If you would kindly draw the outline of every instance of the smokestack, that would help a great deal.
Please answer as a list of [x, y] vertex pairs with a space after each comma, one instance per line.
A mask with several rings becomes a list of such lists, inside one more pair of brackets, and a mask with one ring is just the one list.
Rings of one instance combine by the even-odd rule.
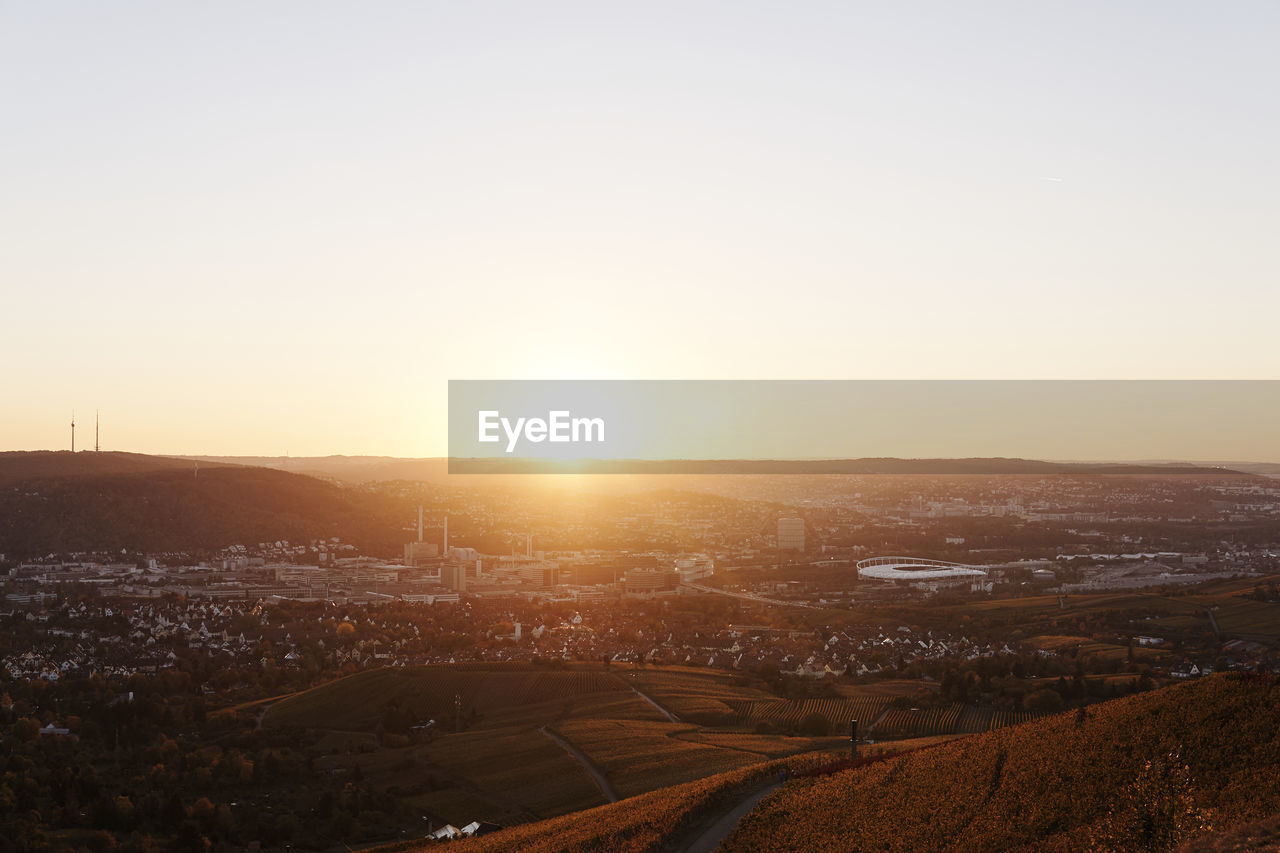
[[448, 552], [448, 518], [446, 514], [444, 519], [443, 538], [442, 556], [447, 556]]
[[418, 531], [417, 542], [423, 542], [423, 507], [420, 503], [419, 508]]
[[527, 534], [526, 543], [526, 557], [531, 559], [533, 555], [532, 542], [532, 533]]

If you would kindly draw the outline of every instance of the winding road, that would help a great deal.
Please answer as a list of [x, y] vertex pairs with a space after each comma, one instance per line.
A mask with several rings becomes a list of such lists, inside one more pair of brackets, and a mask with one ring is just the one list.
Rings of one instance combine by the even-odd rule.
[[584, 767], [592, 777], [604, 797], [610, 802], [617, 802], [619, 798], [606, 777], [594, 763], [581, 751], [568, 741], [543, 726], [538, 731], [559, 745]]
[[671, 722], [676, 723], [680, 722], [679, 718], [672, 712], [662, 706], [652, 698], [634, 686], [631, 686], [634, 692], [666, 717]]
[[724, 596], [757, 603], [783, 607], [790, 607], [816, 609], [815, 605], [806, 602], [775, 599], [756, 594], [730, 591], [693, 583], [686, 583], [682, 586], [704, 593]]
[[775, 781], [750, 795], [731, 810], [727, 812], [687, 845], [681, 848], [681, 853], [713, 853], [733, 831], [744, 816], [751, 812], [761, 800], [781, 787], [781, 782]]

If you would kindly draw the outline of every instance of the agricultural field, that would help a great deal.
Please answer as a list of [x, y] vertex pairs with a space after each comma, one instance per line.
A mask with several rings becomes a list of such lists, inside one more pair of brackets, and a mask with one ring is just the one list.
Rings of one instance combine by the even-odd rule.
[[[596, 663], [559, 668], [518, 665], [389, 669], [366, 672], [279, 699], [263, 714], [263, 728], [309, 732], [314, 769], [342, 778], [358, 778], [374, 790], [395, 790], [401, 800], [437, 821], [462, 825], [474, 819], [512, 826], [603, 805], [610, 790], [622, 799], [823, 750], [845, 755], [849, 720], [858, 720], [860, 735], [881, 743], [861, 745], [862, 755], [999, 729], [1033, 719], [1027, 712], [935, 704], [922, 681], [905, 680], [839, 686], [842, 695], [791, 699], [771, 695], [745, 674], [685, 667], [607, 668]], [[1063, 635], [1042, 637], [1045, 643], [1078, 643], [1082, 638]], [[902, 700], [921, 698], [918, 710]], [[658, 707], [678, 715], [673, 723]]]
[[1273, 643], [1280, 638], [1280, 603], [1260, 602], [1238, 595], [1220, 595], [1191, 595], [1188, 599], [1211, 609], [1220, 631], [1225, 635], [1235, 636], [1260, 642]]
[[840, 696], [802, 699], [784, 699], [744, 683], [748, 680], [736, 674], [695, 668], [664, 668], [640, 671], [631, 677], [632, 683], [685, 721], [727, 727], [755, 729], [761, 722], [778, 731], [795, 730], [803, 720], [813, 714], [821, 714], [827, 721], [829, 734], [846, 734], [850, 720], [858, 720], [863, 733], [884, 712], [894, 698], [914, 695], [924, 689], [920, 681], [900, 680], [860, 685], [836, 685]]
[[1136, 645], [1131, 649], [1126, 645], [1099, 641], [1086, 637], [1067, 635], [1040, 635], [1026, 641], [1031, 647], [1061, 653], [1068, 653], [1074, 650], [1080, 655], [1095, 658], [1100, 661], [1124, 661], [1132, 654], [1133, 659], [1138, 662], [1154, 664], [1170, 656], [1169, 652], [1160, 649]]
[[561, 701], [594, 694], [627, 691], [626, 685], [610, 673], [588, 670], [544, 671], [486, 666], [436, 666], [396, 669], [388, 668], [363, 672], [286, 698], [272, 706], [264, 717], [264, 724], [279, 726], [291, 725], [316, 728], [364, 730], [376, 724], [389, 704], [395, 702], [419, 719], [452, 720], [460, 710], [483, 713], [549, 701]]
[[736, 732], [724, 732], [701, 730], [692, 733], [675, 735], [682, 739], [715, 747], [753, 753], [762, 757], [773, 758], [809, 751], [815, 748], [848, 749], [847, 735], [824, 738], [794, 737]]
[[977, 734], [1004, 727], [1028, 722], [1036, 717], [1035, 713], [1024, 711], [996, 710], [969, 706], [963, 709], [953, 729], [956, 734]]
[[726, 771], [764, 760], [766, 755], [684, 739], [681, 735], [696, 733], [698, 728], [681, 723], [616, 720], [572, 720], [555, 727], [556, 732], [585, 753], [608, 777], [620, 796], [624, 797]]
[[[483, 837], [449, 842], [465, 853], [518, 850], [522, 853], [588, 853], [605, 850], [615, 853], [650, 853], [654, 851], [680, 849], [717, 816], [752, 792], [775, 782], [781, 770], [793, 775], [808, 772], [829, 773], [849, 758], [844, 746], [830, 751], [817, 751], [748, 766], [658, 790], [586, 811], [510, 828]], [[936, 737], [860, 747], [859, 755], [879, 760], [948, 741], [950, 737]], [[399, 853], [424, 849], [421, 842], [409, 842], [379, 849], [379, 853]]]
[[[395, 789], [403, 801], [441, 822], [466, 823], [478, 819], [510, 826], [600, 805], [607, 800], [580, 759], [540, 730], [552, 731], [580, 753], [620, 797], [627, 797], [784, 757], [845, 745], [843, 738], [803, 737], [742, 732], [733, 702], [780, 702], [798, 714], [821, 707], [834, 714], [858, 704], [842, 699], [787, 703], [744, 683], [742, 674], [708, 670], [652, 668], [634, 672], [592, 664], [555, 668], [514, 665], [443, 666], [369, 671], [278, 700], [263, 715], [263, 727], [311, 732], [314, 768], [334, 776], [360, 779], [375, 790]], [[739, 728], [735, 731], [695, 723], [699, 709], [714, 709], [711, 719]], [[673, 723], [636, 690], [642, 691], [668, 710], [681, 709], [680, 723]]]
[[708, 725], [733, 725], [741, 722], [740, 711], [743, 704], [774, 698], [770, 694], [760, 689], [743, 684], [747, 679], [730, 673], [684, 667], [650, 668], [633, 672], [629, 679], [632, 684], [683, 720]]
[[910, 697], [924, 692], [931, 692], [937, 686], [915, 679], [888, 679], [884, 680], [853, 684], [838, 684], [835, 688], [837, 693], [846, 698], [857, 699], [870, 697], [875, 698], [887, 698]]
[[888, 707], [890, 700], [885, 697], [864, 697], [856, 699], [836, 698], [815, 698], [800, 700], [759, 700], [741, 708], [740, 712], [744, 721], [749, 724], [765, 722], [780, 728], [795, 728], [811, 714], [820, 714], [828, 721], [830, 733], [847, 733], [849, 721], [859, 720], [860, 730], [864, 732]]
[[[428, 746], [425, 753], [434, 765], [444, 768], [465, 768], [469, 794], [478, 799], [470, 811], [496, 815], [505, 807], [510, 813], [499, 823], [510, 824], [595, 806], [606, 801], [583, 767], [554, 742], [527, 727], [505, 726], [480, 729], [442, 737]], [[426, 811], [434, 813], [446, 811], [446, 804], [436, 798], [441, 793], [452, 793], [447, 790], [424, 792], [413, 801]], [[555, 779], [557, 784], [549, 785], [548, 779]]]
[[965, 706], [954, 704], [930, 708], [888, 709], [875, 723], [870, 736], [877, 738], [900, 738], [934, 736], [956, 733]]
[[1212, 612], [1223, 637], [1239, 637], [1260, 642], [1274, 642], [1280, 638], [1280, 604], [1252, 600], [1250, 595], [1256, 587], [1280, 579], [1275, 575], [1259, 578], [1225, 579], [1173, 594], [1154, 592], [1072, 593], [1063, 597], [1052, 595], [1006, 598], [947, 606], [916, 614], [923, 621], [943, 620], [952, 623], [969, 619], [991, 619], [1006, 625], [1018, 624], [1040, 630], [1065, 621], [1105, 618], [1118, 613], [1126, 613], [1142, 619], [1148, 633], [1208, 628], [1208, 612]]
[[[593, 853], [598, 850], [616, 853], [637, 853], [672, 848], [698, 830], [703, 819], [735, 804], [745, 795], [776, 778], [783, 769], [794, 773], [823, 765], [838, 756], [821, 753], [809, 754], [752, 765], [654, 791], [582, 812], [510, 828], [487, 836], [450, 842], [450, 849], [456, 848], [463, 853], [495, 853], [516, 850], [526, 853]], [[387, 853], [425, 849], [419, 841], [379, 849]]]

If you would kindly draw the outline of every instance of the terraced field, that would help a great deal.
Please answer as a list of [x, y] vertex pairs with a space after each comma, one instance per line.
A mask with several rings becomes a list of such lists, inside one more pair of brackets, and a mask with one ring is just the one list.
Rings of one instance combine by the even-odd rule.
[[849, 721], [858, 720], [861, 732], [879, 717], [891, 700], [884, 697], [865, 697], [858, 699], [819, 698], [800, 700], [784, 700], [780, 699], [760, 700], [740, 706], [739, 712], [746, 723], [754, 723], [763, 721], [785, 728], [793, 728], [808, 716], [815, 713], [822, 714], [830, 724], [832, 733], [847, 732]]
[[877, 738], [900, 738], [942, 735], [956, 733], [964, 707], [954, 703], [947, 706], [917, 709], [889, 709], [876, 723], [871, 734]]
[[1023, 711], [998, 711], [986, 708], [965, 707], [954, 730], [958, 734], [972, 734], [981, 733], [1005, 726], [1019, 724], [1035, 718], [1035, 714]]
[[[511, 828], [487, 836], [450, 842], [450, 848], [479, 853], [519, 850], [523, 853], [595, 853], [600, 850], [615, 853], [637, 853], [667, 849], [680, 849], [679, 841], [688, 839], [690, 831], [696, 829], [701, 818], [733, 805], [746, 793], [773, 779], [783, 768], [793, 773], [810, 769], [830, 762], [834, 756], [817, 753], [753, 765], [647, 793], [587, 811]], [[423, 842], [408, 842], [378, 850], [382, 853], [424, 850]]]
[[631, 692], [618, 676], [597, 670], [547, 670], [461, 666], [457, 667], [423, 667], [373, 670], [342, 679], [285, 699], [273, 706], [264, 717], [264, 725], [293, 725], [315, 728], [361, 730], [376, 724], [388, 704], [396, 701], [422, 719], [452, 719], [458, 707], [483, 713], [551, 701], [564, 701], [595, 694]]
[[1086, 637], [1066, 635], [1044, 635], [1030, 638], [1027, 642], [1036, 648], [1054, 651], [1060, 653], [1068, 653], [1075, 650], [1081, 655], [1104, 661], [1124, 661], [1131, 655], [1136, 660], [1144, 662], [1154, 662], [1169, 655], [1167, 651], [1135, 645], [1132, 649], [1125, 645], [1097, 641]]
[[[890, 707], [894, 701], [919, 692], [918, 682], [845, 686], [852, 695], [790, 700], [768, 695], [739, 673], [676, 667], [628, 671], [581, 664], [556, 669], [523, 665], [484, 665], [377, 670], [338, 680], [280, 700], [263, 716], [264, 727], [301, 727], [315, 733], [315, 768], [338, 776], [358, 774], [375, 789], [392, 789], [433, 819], [460, 825], [478, 819], [511, 826], [592, 807], [605, 801], [587, 767], [599, 771], [619, 796], [626, 797], [817, 750], [847, 751], [847, 721], [858, 719], [862, 733], [896, 742], [862, 749], [901, 749], [903, 739], [948, 737], [960, 732], [983, 732], [1031, 717], [1027, 714], [963, 708], [956, 705], [917, 711]], [[435, 725], [411, 734], [384, 735], [389, 709], [407, 711], [415, 721], [436, 720]], [[763, 721], [775, 731], [792, 732], [813, 713], [828, 720], [829, 737], [804, 737], [753, 731]], [[680, 716], [672, 723], [645, 696]], [[545, 727], [573, 748], [567, 749], [538, 731]]]
[[998, 850], [1034, 852], [1094, 850], [1127, 851], [1180, 849], [1180, 843], [1274, 815], [1280, 807], [1280, 705], [1274, 680], [1226, 675], [1094, 705], [1083, 724], [1069, 711], [1000, 731], [960, 739], [893, 760], [787, 785], [743, 820], [721, 848], [732, 853], [800, 849], [796, 827], [803, 827], [802, 849], [829, 851], [860, 850]]
[[697, 733], [697, 727], [677, 723], [612, 720], [572, 720], [555, 727], [555, 731], [589, 756], [592, 761], [603, 770], [621, 796], [626, 797], [669, 785], [678, 784], [762, 761], [765, 755], [683, 739], [677, 735]]
[[764, 691], [737, 683], [741, 678], [728, 673], [687, 668], [665, 668], [660, 670], [649, 669], [633, 673], [628, 679], [637, 687], [683, 720], [709, 725], [732, 725], [740, 722], [740, 709], [743, 704], [770, 698]]
[[[691, 720], [703, 712], [716, 722], [735, 724], [740, 719], [727, 700], [756, 702], [768, 694], [742, 685], [742, 675], [711, 670], [653, 669], [634, 674], [584, 663], [557, 670], [518, 664], [376, 670], [341, 679], [278, 701], [264, 716], [265, 727], [298, 727], [320, 732], [316, 742], [327, 746], [315, 759], [318, 770], [339, 776], [357, 774], [375, 788], [397, 788], [405, 799], [435, 819], [460, 825], [477, 819], [513, 825], [602, 804], [600, 788], [576, 756], [538, 731], [544, 727], [560, 736], [604, 774], [612, 788], [625, 797], [786, 756], [843, 745], [840, 738], [813, 739], [709, 729]], [[407, 710], [416, 721], [437, 720], [436, 724], [409, 737], [383, 738], [380, 733], [389, 708]], [[672, 723], [632, 687], [638, 687], [665, 707], [675, 706], [683, 722]]]

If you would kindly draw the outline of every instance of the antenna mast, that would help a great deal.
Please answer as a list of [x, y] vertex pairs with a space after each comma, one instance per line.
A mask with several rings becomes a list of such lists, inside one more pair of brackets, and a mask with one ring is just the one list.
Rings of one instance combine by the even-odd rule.
[[74, 453], [75, 451], [75, 430], [74, 409], [73, 411], [71, 421], [71, 452]]
[[100, 452], [99, 437], [99, 422], [98, 411], [95, 409], [95, 452]]

